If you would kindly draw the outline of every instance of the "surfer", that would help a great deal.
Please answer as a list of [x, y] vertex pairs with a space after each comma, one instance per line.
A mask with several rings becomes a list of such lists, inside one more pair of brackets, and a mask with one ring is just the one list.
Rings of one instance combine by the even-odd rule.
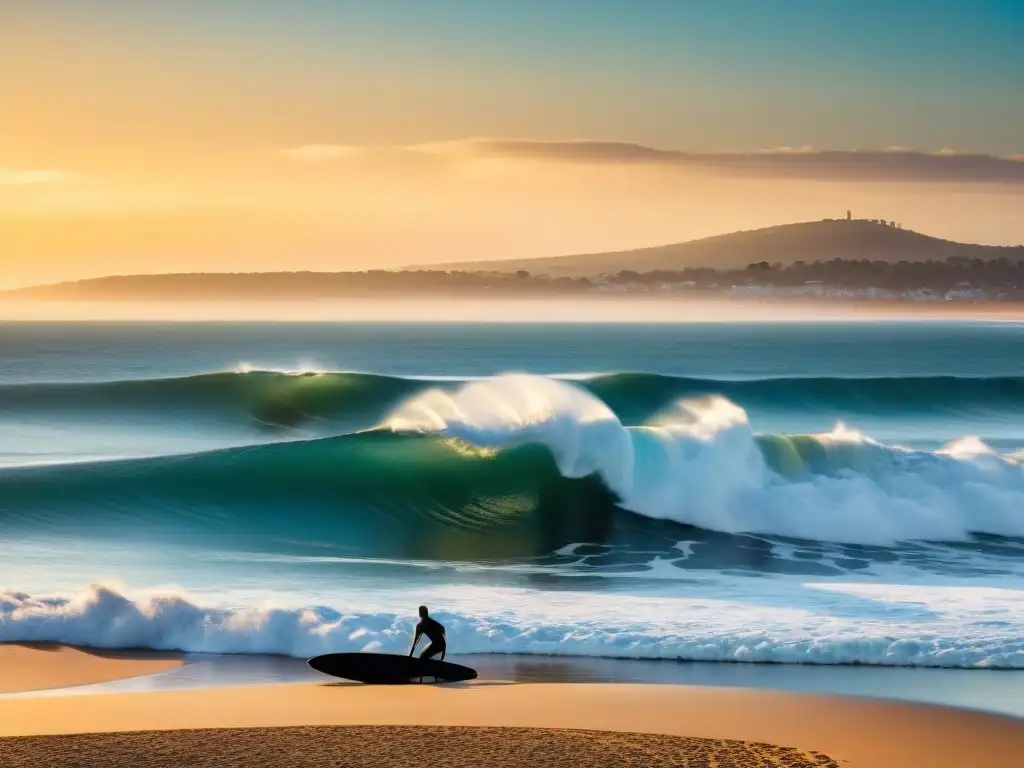
[[417, 625], [414, 640], [409, 654], [411, 658], [422, 636], [426, 635], [430, 642], [420, 656], [423, 661], [439, 654], [443, 662], [446, 650], [446, 642], [445, 629], [443, 625], [429, 616], [428, 607], [420, 606], [418, 610], [421, 620]]

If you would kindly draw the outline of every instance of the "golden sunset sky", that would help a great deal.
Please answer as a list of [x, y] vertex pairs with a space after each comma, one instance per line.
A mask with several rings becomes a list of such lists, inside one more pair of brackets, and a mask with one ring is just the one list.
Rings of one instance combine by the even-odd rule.
[[300, 0], [296, 2], [42, 2], [7, 4], [0, 33], [0, 287], [133, 272], [365, 269], [458, 260], [541, 256], [632, 248], [845, 213], [898, 220], [906, 227], [951, 239], [997, 244], [1024, 243], [1024, 113], [1023, 13], [1010, 3], [895, 3], [815, 2], [737, 3], [728, 11], [715, 3], [621, 2], [611, 0], [504, 3]]

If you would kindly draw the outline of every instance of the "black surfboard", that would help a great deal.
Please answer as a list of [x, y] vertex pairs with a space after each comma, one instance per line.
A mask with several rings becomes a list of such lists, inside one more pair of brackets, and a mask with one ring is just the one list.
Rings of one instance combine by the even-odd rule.
[[431, 659], [427, 660], [401, 655], [374, 653], [336, 653], [312, 657], [307, 662], [311, 668], [332, 676], [365, 683], [394, 685], [427, 682], [454, 682], [471, 680], [478, 677], [476, 670], [454, 663]]

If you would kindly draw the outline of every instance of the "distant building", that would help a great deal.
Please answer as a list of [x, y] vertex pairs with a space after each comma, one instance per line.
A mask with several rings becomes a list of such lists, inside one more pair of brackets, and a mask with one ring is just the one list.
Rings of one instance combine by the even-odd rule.
[[852, 219], [852, 214], [851, 210], [848, 209], [846, 213], [846, 217], [847, 221], [851, 221]]

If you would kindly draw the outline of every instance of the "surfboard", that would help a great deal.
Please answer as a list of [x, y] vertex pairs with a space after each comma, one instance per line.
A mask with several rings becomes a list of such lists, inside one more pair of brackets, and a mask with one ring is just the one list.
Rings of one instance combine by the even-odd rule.
[[476, 670], [457, 664], [433, 659], [425, 660], [402, 655], [374, 653], [335, 653], [318, 656], [308, 659], [307, 663], [313, 669], [332, 676], [364, 683], [393, 685], [426, 682], [455, 682], [471, 680], [478, 677]]

